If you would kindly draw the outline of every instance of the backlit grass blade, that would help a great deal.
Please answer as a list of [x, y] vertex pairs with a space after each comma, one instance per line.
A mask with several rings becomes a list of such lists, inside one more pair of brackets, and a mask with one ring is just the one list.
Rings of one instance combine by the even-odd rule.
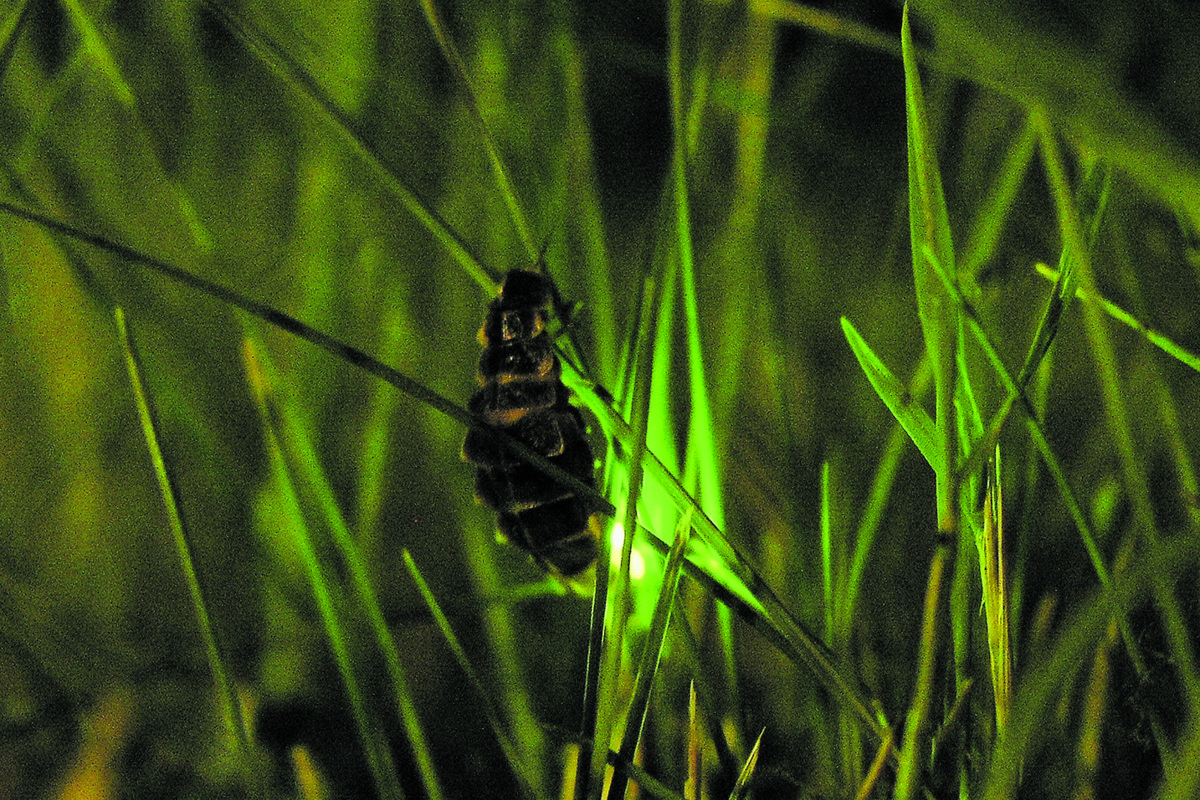
[[[620, 559], [615, 581], [609, 581], [609, 563], [597, 567], [597, 589], [593, 602], [587, 678], [585, 686], [582, 729], [593, 741], [592, 751], [581, 748], [577, 767], [576, 800], [582, 800], [592, 788], [598, 793], [602, 788], [603, 765], [618, 713], [616, 698], [617, 678], [624, 651], [624, 632], [631, 602], [630, 575], [633, 542], [644, 471], [643, 467], [650, 393], [650, 379], [653, 369], [653, 347], [657, 320], [655, 282], [649, 278], [644, 285], [634, 343], [633, 393], [631, 406], [634, 423], [632, 444], [633, 450], [628, 470], [628, 482], [622, 526]], [[614, 602], [612, 614], [606, 614], [607, 597], [611, 591]], [[612, 620], [605, 647], [604, 627], [609, 615]]]
[[625, 723], [624, 735], [619, 753], [621, 758], [613, 775], [609, 796], [610, 800], [621, 800], [625, 796], [628, 777], [622, 768], [622, 763], [632, 763], [645, 726], [651, 691], [660, 661], [683, 562], [691, 529], [690, 514], [685, 511], [676, 532], [675, 540], [670, 550], [658, 599], [635, 678], [633, 693]]
[[109, 81], [116, 96], [120, 103], [130, 109], [134, 106], [135, 100], [132, 90], [122, 75], [104, 38], [84, 7], [78, 0], [64, 0], [63, 4], [82, 39], [82, 49], [94, 62]]
[[[845, 673], [818, 637], [806, 630], [761, 577], [748, 559], [737, 550], [690, 496], [676, 477], [652, 451], [647, 450], [643, 461], [651, 478], [664, 488], [678, 509], [691, 508], [693, 524], [704, 542], [693, 540], [686, 569], [723, 604], [736, 611], [744, 619], [761, 623], [763, 635], [788, 656], [806, 665], [831, 693], [846, 703], [880, 741], [888, 725], [879, 718], [858, 687], [857, 681]], [[591, 392], [581, 396], [589, 408], [623, 441], [631, 441], [633, 433], [628, 424], [601, 398]], [[646, 540], [653, 546], [665, 552], [667, 545], [651, 534]]]
[[693, 474], [697, 483], [699, 500], [706, 513], [720, 528], [724, 525], [720, 490], [719, 457], [713, 435], [715, 425], [707, 382], [696, 292], [696, 267], [693, 249], [690, 204], [688, 194], [686, 136], [686, 116], [684, 108], [682, 53], [682, 0], [671, 0], [669, 22], [668, 73], [671, 97], [673, 140], [672, 188], [675, 228], [674, 242], [678, 258], [686, 331], [686, 348], [690, 411], [688, 434], [687, 465], [684, 470], [684, 485], [690, 485]]
[[257, 781], [246, 721], [212, 625], [204, 590], [196, 571], [190, 534], [183, 515], [177, 488], [159, 443], [161, 427], [157, 411], [148, 391], [140, 355], [122, 308], [115, 307], [114, 315], [143, 432], [164, 504], [180, 564], [183, 570], [208, 661], [216, 686], [217, 698], [230, 742], [248, 783], [260, 796], [263, 786]]

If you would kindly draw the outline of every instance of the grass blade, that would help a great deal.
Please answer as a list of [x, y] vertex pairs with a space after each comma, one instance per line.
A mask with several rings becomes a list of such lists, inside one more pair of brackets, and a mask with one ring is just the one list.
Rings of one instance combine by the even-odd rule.
[[143, 432], [164, 504], [180, 564], [183, 570], [217, 692], [217, 697], [228, 737], [248, 784], [261, 795], [263, 787], [255, 781], [256, 772], [252, 757], [253, 751], [241, 705], [229, 676], [224, 657], [211, 622], [204, 590], [196, 571], [189, 531], [183, 515], [178, 491], [160, 446], [160, 425], [157, 412], [147, 389], [141, 358], [122, 308], [115, 307], [114, 315]]
[[623, 764], [632, 762], [644, 729], [651, 691], [660, 661], [683, 562], [691, 529], [690, 515], [685, 512], [677, 529], [675, 540], [670, 551], [658, 599], [636, 676], [617, 767], [613, 775], [609, 796], [610, 800], [622, 800], [626, 793], [628, 777], [623, 768]]
[[320, 520], [328, 526], [330, 509], [314, 493], [304, 479], [312, 470], [295, 446], [302, 434], [295, 430], [281, 430], [280, 423], [286, 420], [274, 398], [275, 387], [271, 384], [265, 361], [261, 361], [253, 348], [247, 348], [247, 376], [262, 415], [279, 489], [291, 505], [299, 510], [298, 524], [291, 530], [291, 542], [305, 571], [337, 669], [339, 673], [367, 764], [380, 797], [391, 800], [403, 797], [391, 752], [378, 734], [379, 727], [364, 695], [354, 668], [347, 622], [337, 604], [338, 585], [329, 577], [329, 569], [318, 556], [319, 545], [308, 530], [309, 521]]
[[251, 49], [256, 56], [286, 78], [325, 113], [343, 139], [373, 172], [381, 185], [385, 186], [402, 204], [447, 250], [452, 256], [482, 287], [492, 292], [496, 290], [497, 276], [488, 271], [456, 232], [433, 208], [429, 203], [403, 181], [389, 166], [373, 144], [307, 70], [268, 35], [240, 17], [218, 0], [204, 0], [204, 5], [217, 16], [228, 29]]
[[891, 411], [931, 467], [936, 471], [940, 471], [942, 453], [937, 445], [936, 426], [924, 408], [916, 404], [913, 396], [878, 357], [849, 320], [843, 317], [841, 321], [843, 332], [865, 374], [880, 398]]
[[471, 664], [456, 634], [431, 589], [408, 550], [403, 551], [404, 563], [448, 645], [476, 694], [494, 735], [524, 792], [526, 797], [532, 798], [536, 796], [517, 747], [511, 740], [483, 682]]
[[448, 64], [467, 96], [467, 104], [492, 168], [499, 192], [505, 203], [513, 223], [526, 249], [531, 261], [538, 259], [538, 247], [492, 136], [485, 123], [480, 109], [479, 102], [467, 69], [440, 17], [432, 0], [421, 0], [421, 5], [427, 22]]
[[936, 637], [944, 570], [950, 555], [949, 549], [958, 540], [958, 485], [956, 468], [958, 420], [955, 415], [955, 397], [959, 387], [959, 317], [942, 284], [955, 282], [954, 256], [939, 170], [928, 130], [924, 100], [914, 52], [907, 2], [904, 7], [901, 37], [906, 89], [909, 218], [915, 285], [922, 330], [933, 369], [935, 393], [936, 468], [937, 520], [938, 541], [930, 566], [925, 598], [916, 682], [907, 716], [895, 794], [896, 800], [908, 800], [917, 791], [924, 762], [923, 751], [933, 697], [933, 676], [939, 656]]
[[338, 506], [332, 488], [320, 466], [320, 460], [282, 388], [282, 380], [267, 357], [265, 349], [248, 339], [245, 345], [246, 359], [254, 371], [263, 375], [266, 392], [263, 397], [272, 420], [274, 433], [283, 448], [285, 460], [292, 465], [292, 477], [302, 493], [312, 497], [309, 505], [321, 514], [321, 528], [327, 532], [349, 578], [349, 587], [357, 609], [367, 621], [384, 664], [396, 704], [396, 712], [403, 725], [427, 795], [433, 800], [439, 800], [444, 796], [416, 710], [406, 674], [400, 662], [396, 643], [386, 623], [368, 568]]
[[[1076, 288], [1074, 295], [1086, 303], [1094, 303], [1100, 306], [1106, 314], [1125, 325], [1142, 336], [1150, 343], [1172, 358], [1194, 371], [1200, 372], [1200, 355], [1193, 353], [1177, 343], [1172, 339], [1147, 326], [1130, 313], [1100, 295], [1093, 295], [1083, 288]], [[1063, 278], [1063, 273], [1053, 269], [1042, 263], [1037, 263], [1035, 268], [1042, 276], [1055, 283], [1056, 287]]]

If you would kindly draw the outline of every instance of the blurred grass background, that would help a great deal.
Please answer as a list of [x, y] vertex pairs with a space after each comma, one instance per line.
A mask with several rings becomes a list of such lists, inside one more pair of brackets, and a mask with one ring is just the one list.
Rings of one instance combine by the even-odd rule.
[[[471, 469], [458, 457], [463, 427], [305, 343], [109, 255], [8, 217], [0, 225], [6, 317], [0, 347], [0, 797], [90, 796], [226, 796], [236, 778], [223, 759], [212, 681], [145, 447], [109, 307], [120, 303], [140, 344], [217, 634], [248, 704], [280, 709], [270, 734], [312, 742], [334, 785], [367, 787], [340, 693], [272, 479], [263, 424], [244, 373], [242, 337], [262, 339], [371, 569], [448, 797], [516, 794], [481, 712], [400, 562], [410, 549], [481, 672], [502, 695], [547, 797], [561, 782], [563, 732], [578, 725], [588, 603], [547, 591], [516, 603], [512, 595], [542, 579], [517, 550], [495, 545], [491, 515], [473, 502]], [[822, 631], [819, 475], [829, 462], [835, 561], [843, 571], [895, 424], [859, 370], [838, 324], [847, 316], [905, 381], [922, 355], [907, 238], [904, 93], [898, 50], [899, 8], [890, 2], [685, 4], [682, 29], [689, 193], [698, 272], [695, 291], [725, 508], [725, 528], [803, 623]], [[364, 162], [331, 117], [201, 3], [5, 1], [0, 106], [3, 197], [109, 237], [242, 292], [370, 353], [461, 405], [475, 388], [476, 330], [489, 297]], [[571, 327], [594, 380], [618, 388], [642, 282], [669, 238], [672, 137], [666, 62], [667, 10], [658, 4], [452, 3], [440, 7], [532, 233], [523, 241], [494, 182], [467, 100], [414, 2], [240, 3], [236, 15], [268, 36], [315, 78], [394, 174], [443, 217], [492, 276], [531, 264], [539, 248], [565, 297], [583, 303]], [[1025, 121], [1028, 107], [1044, 105], [1076, 156], [1112, 165], [1114, 184], [1094, 260], [1103, 294], [1192, 352], [1196, 352], [1200, 123], [1196, 10], [1163, 0], [1152, 15], [1122, 3], [928, 3], [914, 9], [961, 275], [980, 286], [974, 301], [1008, 364], [1020, 364], [1050, 289], [1033, 264], [1058, 261], [1055, 209]], [[736, 662], [734, 690], [714, 701], [713, 736], [767, 733], [757, 796], [848, 796], [829, 699], [810, 675], [741, 627], [724, 657], [710, 616], [693, 619], [708, 659]], [[910, 446], [895, 469], [849, 637], [839, 652], [895, 724], [909, 703], [934, 513], [932, 472]], [[1098, 584], [1071, 521], [1019, 425], [1003, 433], [1019, 676], [1053, 640], [1061, 620]], [[1115, 657], [1099, 782], [1076, 759], [1077, 716], [1057, 717], [1043, 758], [1029, 762], [1027, 780], [1055, 798], [1092, 784], [1101, 797], [1147, 796], [1157, 773], [1144, 722], [1149, 705], [1182, 737], [1187, 717], [1171, 709], [1179, 689], [1152, 613], [1140, 614], [1138, 630], [1152, 656], [1149, 683]], [[1189, 463], [1200, 442], [1200, 381], [1133, 333], [1113, 325], [1120, 374], [1160, 534], [1195, 535], [1200, 506]], [[1076, 306], [1063, 324], [1042, 386], [1047, 434], [1112, 563], [1133, 522]], [[667, 657], [646, 762], [651, 773], [678, 785], [688, 669]], [[998, 382], [976, 381], [984, 409], [1004, 399]], [[673, 403], [687, 406], [684, 371], [673, 364]], [[686, 451], [684, 415], [664, 423]], [[407, 790], [419, 793], [404, 753], [398, 767]], [[1180, 600], [1194, 618], [1195, 585]]]

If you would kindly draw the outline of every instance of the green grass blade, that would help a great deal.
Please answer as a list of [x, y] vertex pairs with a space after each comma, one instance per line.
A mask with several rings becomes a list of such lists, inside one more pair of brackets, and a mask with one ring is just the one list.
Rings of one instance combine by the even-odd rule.
[[675, 539], [669, 554], [661, 588], [636, 675], [622, 742], [619, 752], [620, 760], [614, 773], [609, 796], [610, 800], [623, 800], [627, 789], [628, 777], [621, 765], [632, 762], [642, 736], [647, 716], [651, 691], [661, 658], [670, 617], [675, 601], [678, 583], [691, 529], [690, 513], [685, 512], [677, 529]]
[[383, 661], [396, 703], [396, 713], [402, 722], [427, 795], [433, 800], [444, 797], [426, 738], [416, 712], [415, 704], [406, 674], [400, 662], [396, 643], [386, 623], [368, 568], [338, 506], [332, 489], [321, 467], [318, 456], [283, 385], [283, 381], [267, 357], [265, 349], [247, 340], [247, 360], [263, 373], [268, 392], [264, 397], [277, 441], [281, 444], [286, 461], [292, 465], [293, 484], [312, 498], [308, 505], [321, 515], [321, 528], [327, 531], [349, 577], [349, 585], [357, 610], [365, 617]]
[[843, 316], [841, 323], [844, 334], [860, 365], [874, 389], [907, 433], [929, 465], [936, 471], [940, 471], [943, 455], [937, 444], [936, 425], [924, 409], [916, 403], [913, 396], [878, 357], [848, 319]]
[[468, 657], [444, 612], [409, 551], [405, 549], [403, 553], [404, 563], [434, 619], [446, 642], [475, 693], [494, 735], [524, 792], [526, 797], [531, 798], [536, 796], [517, 747], [511, 740], [483, 682], [471, 664]]
[[293, 438], [282, 434], [276, 424], [281, 418], [280, 411], [272, 397], [275, 390], [259, 362], [253, 358], [247, 361], [249, 381], [263, 418], [274, 472], [280, 491], [293, 507], [300, 509], [299, 523], [291, 531], [291, 543], [305, 572], [350, 708], [350, 712], [375, 786], [381, 797], [390, 800], [403, 797], [390, 751], [378, 735], [374, 715], [368, 705], [356, 674], [345, 620], [336, 600], [339, 588], [328, 576], [329, 570], [318, 557], [318, 545], [308, 530], [308, 521], [325, 518], [329, 510], [315, 507], [316, 499], [296, 484], [309, 469], [286, 439]]
[[672, 186], [675, 229], [674, 243], [678, 255], [686, 330], [686, 346], [690, 415], [688, 429], [687, 466], [684, 471], [684, 484], [690, 486], [693, 474], [698, 485], [698, 498], [706, 514], [719, 527], [723, 526], [723, 510], [720, 491], [719, 457], [713, 435], [716, 429], [707, 382], [696, 293], [696, 267], [693, 249], [690, 205], [688, 196], [686, 114], [684, 109], [682, 51], [682, 0], [671, 0], [669, 14], [668, 82], [670, 87], [673, 137]]
[[204, 4], [258, 57], [284, 77], [321, 109], [341, 137], [371, 170], [381, 185], [386, 187], [480, 285], [489, 291], [495, 291], [498, 276], [488, 271], [462, 239], [431, 205], [397, 175], [387, 164], [378, 149], [308, 71], [267, 34], [239, 16], [218, 0], [204, 0]]
[[480, 108], [479, 101], [466, 66], [458, 52], [436, 9], [433, 0], [421, 0], [421, 5], [427, 22], [448, 64], [467, 96], [467, 104], [492, 168], [498, 189], [521, 240], [525, 246], [531, 261], [537, 260], [539, 248], [503, 163], [493, 137], [485, 124]]
[[[1060, 327], [1064, 313], [1077, 294], [1078, 274], [1075, 262], [1070, 256], [1070, 250], [1064, 247], [1060, 255], [1058, 276], [1025, 361], [1017, 379], [1018, 385], [1024, 388], [1048, 351]], [[1079, 192], [1078, 207], [1082, 219], [1088, 220], [1088, 247], [1095, 247], [1108, 196], [1110, 184], [1110, 171], [1094, 164], [1088, 171]]]
[[[1131, 501], [1135, 523], [1134, 535], [1153, 545], [1159, 538], [1155, 514], [1144, 469], [1137, 455], [1124, 392], [1118, 371], [1116, 353], [1104, 321], [1102, 310], [1095, 304], [1085, 304], [1084, 323], [1100, 383], [1107, 424], [1112, 434], [1125, 489]], [[1089, 294], [1098, 295], [1083, 225], [1072, 199], [1052, 125], [1041, 112], [1036, 112], [1043, 148], [1044, 159], [1052, 188], [1064, 245], [1071, 250], [1071, 258], [1078, 264], [1080, 288]], [[1155, 588], [1156, 603], [1193, 717], [1200, 718], [1200, 673], [1197, 669], [1191, 638], [1172, 587], [1156, 581]], [[1160, 739], [1160, 754], [1169, 761], [1170, 751]]]
[[[825, 641], [827, 646], [833, 647], [835, 607], [836, 603], [834, 577], [835, 570], [833, 548], [830, 463], [826, 461], [822, 464], [820, 490], [820, 524], [822, 577]], [[839, 592], [842, 587], [836, 587]]]
[[87, 56], [92, 59], [109, 81], [119, 102], [130, 109], [135, 105], [135, 98], [132, 90], [120, 71], [115, 60], [98, 27], [78, 0], [62, 0], [69, 16], [82, 37], [82, 47]]
[[943, 580], [950, 547], [958, 538], [958, 487], [956, 467], [958, 422], [954, 402], [959, 386], [960, 322], [942, 282], [955, 283], [954, 257], [948, 218], [938, 166], [926, 120], [926, 111], [915, 55], [906, 3], [903, 14], [901, 40], [904, 66], [907, 128], [909, 218], [915, 286], [922, 330], [933, 369], [935, 396], [936, 465], [937, 525], [939, 540], [930, 566], [924, 606], [916, 683], [907, 716], [895, 792], [895, 800], [907, 800], [916, 793], [924, 766], [924, 746], [933, 696], [933, 676], [939, 657], [936, 636]]
[[[1100, 306], [1106, 314], [1125, 325], [1143, 337], [1150, 343], [1172, 358], [1194, 371], [1200, 372], [1200, 356], [1188, 350], [1169, 337], [1147, 326], [1127, 311], [1101, 296], [1088, 293], [1086, 289], [1076, 288], [1075, 296], [1086, 303], [1094, 303]], [[1062, 278], [1062, 273], [1042, 263], [1035, 264], [1038, 273], [1057, 285]]]
[[143, 433], [164, 504], [180, 564], [182, 568], [205, 648], [229, 742], [250, 786], [261, 796], [263, 787], [257, 780], [246, 722], [210, 618], [205, 593], [196, 571], [190, 534], [182, 512], [178, 491], [160, 446], [160, 425], [157, 411], [147, 389], [141, 358], [123, 310], [115, 306], [114, 315]]
[[[635, 357], [632, 403], [633, 435], [627, 494], [622, 524], [623, 534], [619, 566], [615, 582], [608, 582], [609, 564], [602, 564], [597, 571], [597, 589], [593, 607], [592, 634], [589, 649], [588, 683], [585, 687], [583, 730], [594, 741], [591, 753], [582, 748], [578, 759], [575, 797], [580, 800], [592, 790], [602, 791], [605, 756], [617, 720], [616, 687], [624, 646], [624, 633], [631, 601], [630, 572], [633, 542], [644, 472], [643, 468], [653, 363], [653, 346], [657, 324], [655, 282], [648, 278], [644, 284], [634, 345]], [[603, 629], [607, 594], [613, 593], [614, 608], [605, 661]]]
[[915, 59], [906, 5], [902, 30], [907, 111], [909, 216], [915, 287], [922, 330], [933, 368], [936, 399], [935, 422], [937, 459], [930, 459], [938, 478], [938, 525], [945, 535], [957, 530], [956, 490], [953, 469], [956, 462], [954, 399], [957, 386], [958, 340], [957, 316], [943, 286], [943, 279], [956, 283], [953, 249], [948, 218], [938, 166], [928, 128], [923, 93]]
[[976, 216], [977, 223], [973, 226], [960, 263], [960, 272], [965, 275], [975, 276], [983, 265], [990, 261], [994, 255], [1006, 222], [1037, 150], [1037, 131], [1027, 118], [1020, 135], [1011, 141], [996, 184]]

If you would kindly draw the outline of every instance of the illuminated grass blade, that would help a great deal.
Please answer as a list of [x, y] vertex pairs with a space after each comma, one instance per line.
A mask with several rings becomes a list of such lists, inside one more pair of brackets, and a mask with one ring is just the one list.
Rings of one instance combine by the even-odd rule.
[[256, 773], [252, 756], [253, 752], [241, 706], [225, 665], [225, 661], [212, 626], [204, 591], [195, 568], [190, 534], [183, 516], [176, 486], [160, 446], [158, 413], [148, 392], [140, 356], [122, 309], [116, 306], [114, 315], [143, 432], [164, 504], [180, 564], [188, 587], [216, 690], [226, 731], [248, 783], [261, 795], [263, 786], [255, 780]]
[[675, 539], [669, 554], [661, 588], [636, 675], [633, 693], [626, 719], [623, 740], [619, 751], [620, 759], [613, 775], [609, 796], [610, 800], [621, 800], [625, 796], [628, 778], [622, 766], [626, 763], [632, 763], [644, 730], [651, 691], [660, 661], [683, 562], [691, 529], [690, 514], [685, 512], [677, 529]]
[[[1152, 544], [1160, 539], [1145, 468], [1136, 451], [1126, 398], [1118, 372], [1115, 350], [1099, 307], [1094, 304], [1084, 304], [1084, 325], [1100, 385], [1107, 425], [1112, 434], [1124, 486], [1131, 502], [1135, 524], [1131, 535]], [[1042, 111], [1034, 111], [1041, 136], [1042, 150], [1057, 210], [1062, 238], [1079, 270], [1079, 286], [1090, 294], [1098, 295], [1082, 221], [1072, 198], [1052, 125]], [[1200, 717], [1200, 676], [1186, 623], [1172, 587], [1157, 581], [1154, 585], [1156, 605], [1193, 717]], [[1160, 738], [1160, 754], [1169, 761], [1171, 751]]]
[[[591, 752], [581, 748], [577, 766], [576, 800], [582, 800], [593, 789], [598, 793], [603, 787], [603, 768], [619, 710], [616, 701], [617, 677], [623, 655], [625, 626], [628, 620], [631, 593], [630, 576], [633, 542], [643, 478], [643, 466], [649, 410], [650, 378], [653, 368], [653, 344], [657, 320], [655, 282], [649, 278], [644, 285], [634, 343], [635, 353], [632, 416], [635, 423], [622, 529], [620, 564], [615, 581], [609, 581], [609, 563], [599, 564], [597, 570], [597, 589], [593, 601], [582, 731], [594, 742]], [[604, 629], [610, 591], [615, 599], [611, 625], [606, 639]], [[608, 556], [608, 547], [601, 551]]]
[[730, 800], [741, 800], [746, 797], [750, 787], [750, 782], [757, 764], [763, 738], [766, 732], [765, 727], [758, 736], [729, 796]]
[[[650, 477], [662, 486], [679, 509], [691, 508], [692, 522], [704, 542], [692, 541], [689, 559], [684, 568], [722, 603], [756, 626], [782, 652], [806, 666], [834, 696], [840, 698], [881, 742], [888, 726], [876, 713], [853, 678], [848, 676], [825, 646], [796, 619], [752, 565], [725, 537], [665, 465], [648, 449], [643, 460]], [[601, 398], [592, 392], [581, 395], [590, 410], [623, 441], [632, 441], [633, 434], [627, 423]], [[663, 553], [668, 546], [652, 534], [646, 540]], [[711, 545], [711, 551], [697, 544]]]

